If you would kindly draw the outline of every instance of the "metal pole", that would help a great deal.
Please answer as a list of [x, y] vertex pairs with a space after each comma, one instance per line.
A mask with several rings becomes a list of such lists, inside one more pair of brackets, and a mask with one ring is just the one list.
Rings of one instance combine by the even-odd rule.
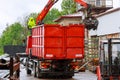
[[111, 74], [112, 72], [112, 39], [108, 39], [108, 53], [109, 65], [109, 76], [113, 75]]

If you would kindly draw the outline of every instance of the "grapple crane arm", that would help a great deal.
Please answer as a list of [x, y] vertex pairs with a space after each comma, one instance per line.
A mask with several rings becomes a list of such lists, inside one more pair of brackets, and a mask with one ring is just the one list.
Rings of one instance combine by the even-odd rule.
[[[42, 23], [42, 21], [50, 9], [58, 0], [49, 0], [45, 7], [44, 8], [41, 12], [42, 13], [39, 13], [37, 17], [36, 22], [37, 25]], [[80, 4], [86, 8], [88, 7], [87, 3], [81, 0], [73, 0], [76, 2]]]
[[[84, 6], [87, 11], [87, 16], [83, 21], [85, 25], [88, 30], [91, 29], [95, 29], [93, 30], [97, 29], [98, 24], [98, 20], [94, 17], [92, 16], [91, 12], [92, 8], [91, 5], [86, 3], [85, 1], [81, 0], [73, 0], [78, 3], [82, 6]], [[42, 13], [38, 14], [36, 21], [36, 25], [42, 24], [42, 22], [44, 18], [50, 9], [58, 0], [49, 0], [45, 7], [44, 8], [41, 12]]]
[[85, 26], [89, 31], [91, 29], [96, 30], [99, 22], [98, 21], [92, 14], [92, 8], [91, 4], [89, 4], [82, 0], [73, 0], [76, 2], [80, 4], [80, 5], [85, 7], [87, 11], [87, 16], [85, 16], [85, 19], [83, 21], [85, 25]]
[[88, 4], [82, 0], [73, 0], [76, 2], [80, 4], [80, 5], [86, 7], [84, 8], [88, 8]]
[[43, 23], [42, 22], [42, 21], [50, 9], [58, 0], [49, 0], [45, 7], [44, 8], [41, 12], [42, 13], [38, 14], [36, 21], [36, 25]]

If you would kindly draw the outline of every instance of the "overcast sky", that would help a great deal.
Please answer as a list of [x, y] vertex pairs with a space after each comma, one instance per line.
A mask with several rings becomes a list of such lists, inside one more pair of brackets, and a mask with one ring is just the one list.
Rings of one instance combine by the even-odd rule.
[[[33, 12], [39, 12], [43, 9], [46, 4], [47, 4], [48, 0], [1, 0], [0, 3], [0, 35], [5, 28], [6, 28], [6, 24], [11, 24], [15, 22], [19, 17], [23, 17], [23, 16]], [[62, 0], [59, 0], [53, 7], [57, 8], [57, 9], [61, 10], [60, 3], [61, 5]]]
[[[23, 16], [33, 12], [37, 12], [37, 13], [41, 11], [44, 7], [48, 1], [49, 0], [1, 0], [0, 3], [0, 36], [2, 32], [6, 27], [6, 24], [10, 24], [9, 25], [15, 22], [15, 20], [16, 22], [18, 18], [23, 17]], [[58, 8], [60, 11], [61, 6], [60, 8], [61, 5], [60, 5], [62, 1], [63, 0], [59, 0], [53, 7]], [[120, 7], [120, 0], [112, 0], [115, 2], [113, 3], [116, 8], [119, 4]]]

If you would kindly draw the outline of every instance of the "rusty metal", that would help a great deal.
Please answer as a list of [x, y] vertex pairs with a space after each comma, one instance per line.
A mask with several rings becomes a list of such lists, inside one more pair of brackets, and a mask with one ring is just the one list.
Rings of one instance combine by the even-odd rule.
[[[10, 61], [6, 62], [9, 64], [4, 64], [4, 63], [0, 65], [0, 70], [9, 70], [9, 74], [8, 72], [3, 78], [8, 76], [6, 75], [9, 75], [9, 80], [17, 80], [20, 76], [20, 60], [18, 56], [16, 56], [14, 61], [14, 57], [10, 57]], [[14, 74], [14, 72], [15, 72], [15, 73]]]

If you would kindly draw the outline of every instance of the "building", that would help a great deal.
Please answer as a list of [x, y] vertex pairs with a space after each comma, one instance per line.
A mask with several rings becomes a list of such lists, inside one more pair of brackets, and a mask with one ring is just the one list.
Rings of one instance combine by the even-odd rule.
[[76, 13], [67, 15], [64, 15], [60, 17], [53, 21], [60, 23], [58, 24], [65, 26], [72, 24], [81, 24], [82, 23], [82, 19], [83, 13], [81, 12]]
[[[114, 7], [113, 4], [116, 5], [117, 3], [115, 3], [115, 1], [112, 0], [85, 0], [87, 3], [92, 5], [92, 11], [94, 14], [98, 14], [101, 13]], [[77, 10], [79, 11], [82, 8], [80, 4], [77, 4]], [[117, 0], [116, 0], [117, 1]], [[117, 7], [117, 6], [116, 7]]]
[[120, 21], [119, 23], [120, 19], [120, 8], [115, 8], [117, 9], [112, 9], [103, 13], [102, 13], [98, 15], [97, 14], [97, 18], [99, 21], [98, 29], [95, 31], [90, 31], [90, 35], [93, 36], [97, 35], [98, 36], [100, 37], [100, 40], [111, 38], [120, 38]]

